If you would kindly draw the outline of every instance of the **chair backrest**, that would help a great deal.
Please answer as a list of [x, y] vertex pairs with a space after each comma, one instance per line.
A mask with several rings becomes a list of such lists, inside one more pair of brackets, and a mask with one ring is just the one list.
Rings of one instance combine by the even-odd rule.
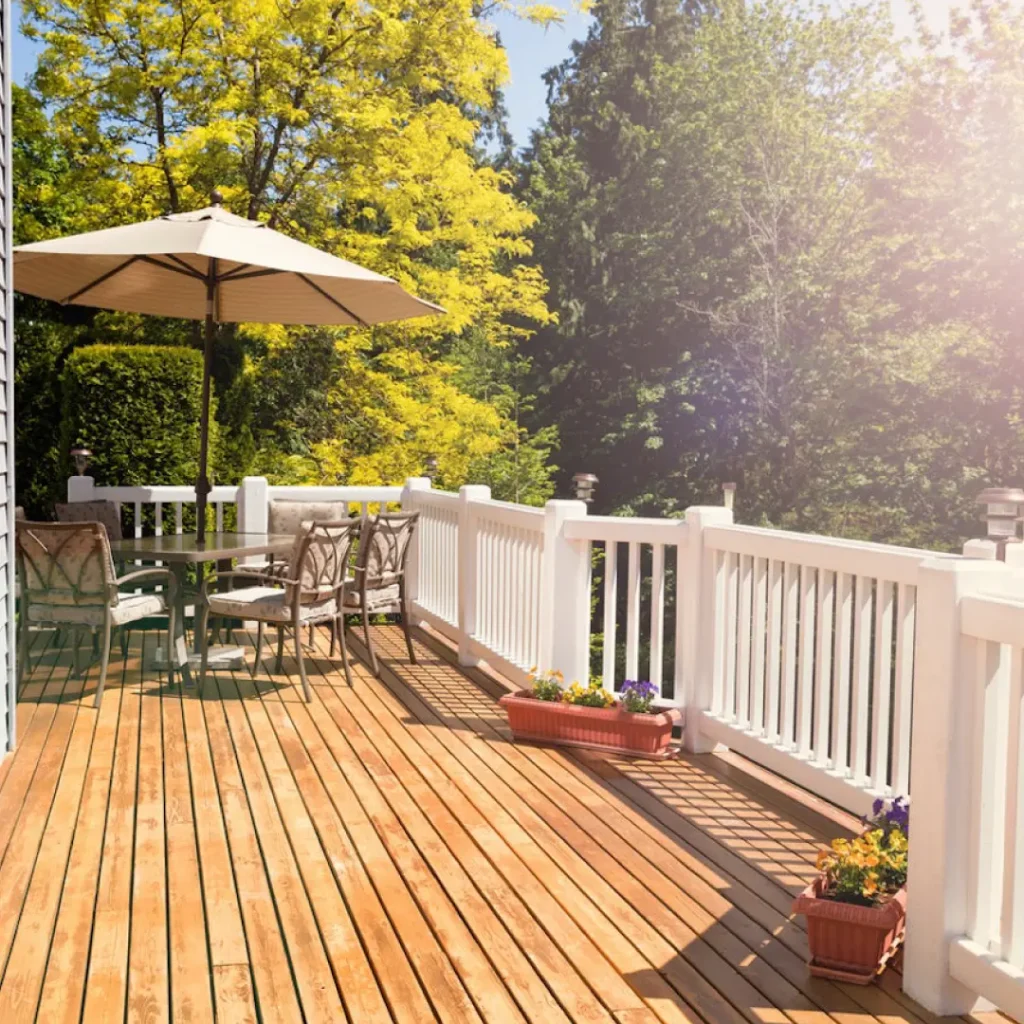
[[318, 501], [274, 499], [268, 503], [268, 532], [272, 534], [296, 534], [311, 522], [339, 522], [349, 518], [348, 501]]
[[111, 541], [124, 539], [119, 505], [113, 501], [101, 500], [79, 502], [56, 503], [54, 507], [57, 521], [65, 523], [99, 522], [104, 526]]
[[358, 586], [368, 590], [388, 586], [400, 582], [405, 572], [411, 541], [418, 522], [419, 512], [403, 513], [381, 513], [370, 521], [366, 534], [360, 545], [356, 568], [356, 581]]
[[16, 527], [16, 551], [21, 575], [22, 597], [33, 603], [70, 606], [116, 604], [118, 599], [116, 579], [107, 532], [101, 522], [59, 523], [20, 521]]
[[302, 525], [293, 551], [289, 578], [300, 581], [300, 598], [304, 603], [331, 597], [344, 583], [351, 560], [351, 556], [363, 522], [361, 518], [347, 518], [333, 521], [314, 521]]

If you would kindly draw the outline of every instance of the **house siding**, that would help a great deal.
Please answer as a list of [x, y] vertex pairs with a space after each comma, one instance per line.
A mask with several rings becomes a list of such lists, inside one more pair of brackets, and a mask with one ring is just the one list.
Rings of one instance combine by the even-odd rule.
[[0, 121], [0, 278], [0, 347], [0, 372], [4, 373], [0, 386], [0, 551], [0, 751], [13, 748], [16, 736], [15, 720], [16, 696], [15, 642], [14, 473], [13, 445], [14, 441], [13, 295], [11, 285], [12, 217], [11, 172], [11, 83], [13, 22], [11, 0], [3, 0], [0, 9]]

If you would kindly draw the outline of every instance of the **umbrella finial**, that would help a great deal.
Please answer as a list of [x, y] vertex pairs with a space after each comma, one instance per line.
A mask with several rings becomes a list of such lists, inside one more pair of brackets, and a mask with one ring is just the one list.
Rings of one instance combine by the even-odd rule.
[[212, 191], [210, 196], [212, 205], [219, 208], [223, 202], [223, 196], [219, 189], [215, 187]]

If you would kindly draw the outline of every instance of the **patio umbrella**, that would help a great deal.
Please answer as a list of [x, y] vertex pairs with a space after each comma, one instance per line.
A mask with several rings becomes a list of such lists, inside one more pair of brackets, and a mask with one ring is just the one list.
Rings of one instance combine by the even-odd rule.
[[210, 487], [207, 468], [209, 432], [210, 386], [214, 324], [220, 322], [257, 322], [312, 325], [369, 325], [443, 313], [443, 308], [411, 295], [391, 279], [297, 241], [260, 223], [239, 217], [221, 208], [219, 193], [213, 193], [213, 205], [198, 211], [163, 216], [154, 220], [14, 247], [15, 290], [59, 302], [128, 312], [205, 320], [204, 366], [200, 430], [200, 461], [197, 485], [197, 532], [200, 543], [205, 537], [205, 510]]

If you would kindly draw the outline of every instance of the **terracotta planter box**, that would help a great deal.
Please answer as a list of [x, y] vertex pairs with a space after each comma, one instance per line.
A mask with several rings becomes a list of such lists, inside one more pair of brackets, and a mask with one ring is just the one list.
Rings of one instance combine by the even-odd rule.
[[887, 902], [875, 908], [839, 902], [820, 897], [824, 881], [820, 876], [794, 901], [793, 912], [806, 915], [811, 959], [809, 967], [812, 975], [859, 984], [869, 984], [880, 968], [902, 940], [906, 913], [906, 889], [901, 889]]
[[655, 714], [630, 713], [619, 708], [596, 708], [536, 699], [530, 690], [525, 689], [501, 698], [500, 703], [506, 710], [515, 739], [604, 750], [653, 759], [662, 759], [676, 755], [677, 748], [670, 745], [672, 728], [683, 723], [681, 710], [671, 709]]

